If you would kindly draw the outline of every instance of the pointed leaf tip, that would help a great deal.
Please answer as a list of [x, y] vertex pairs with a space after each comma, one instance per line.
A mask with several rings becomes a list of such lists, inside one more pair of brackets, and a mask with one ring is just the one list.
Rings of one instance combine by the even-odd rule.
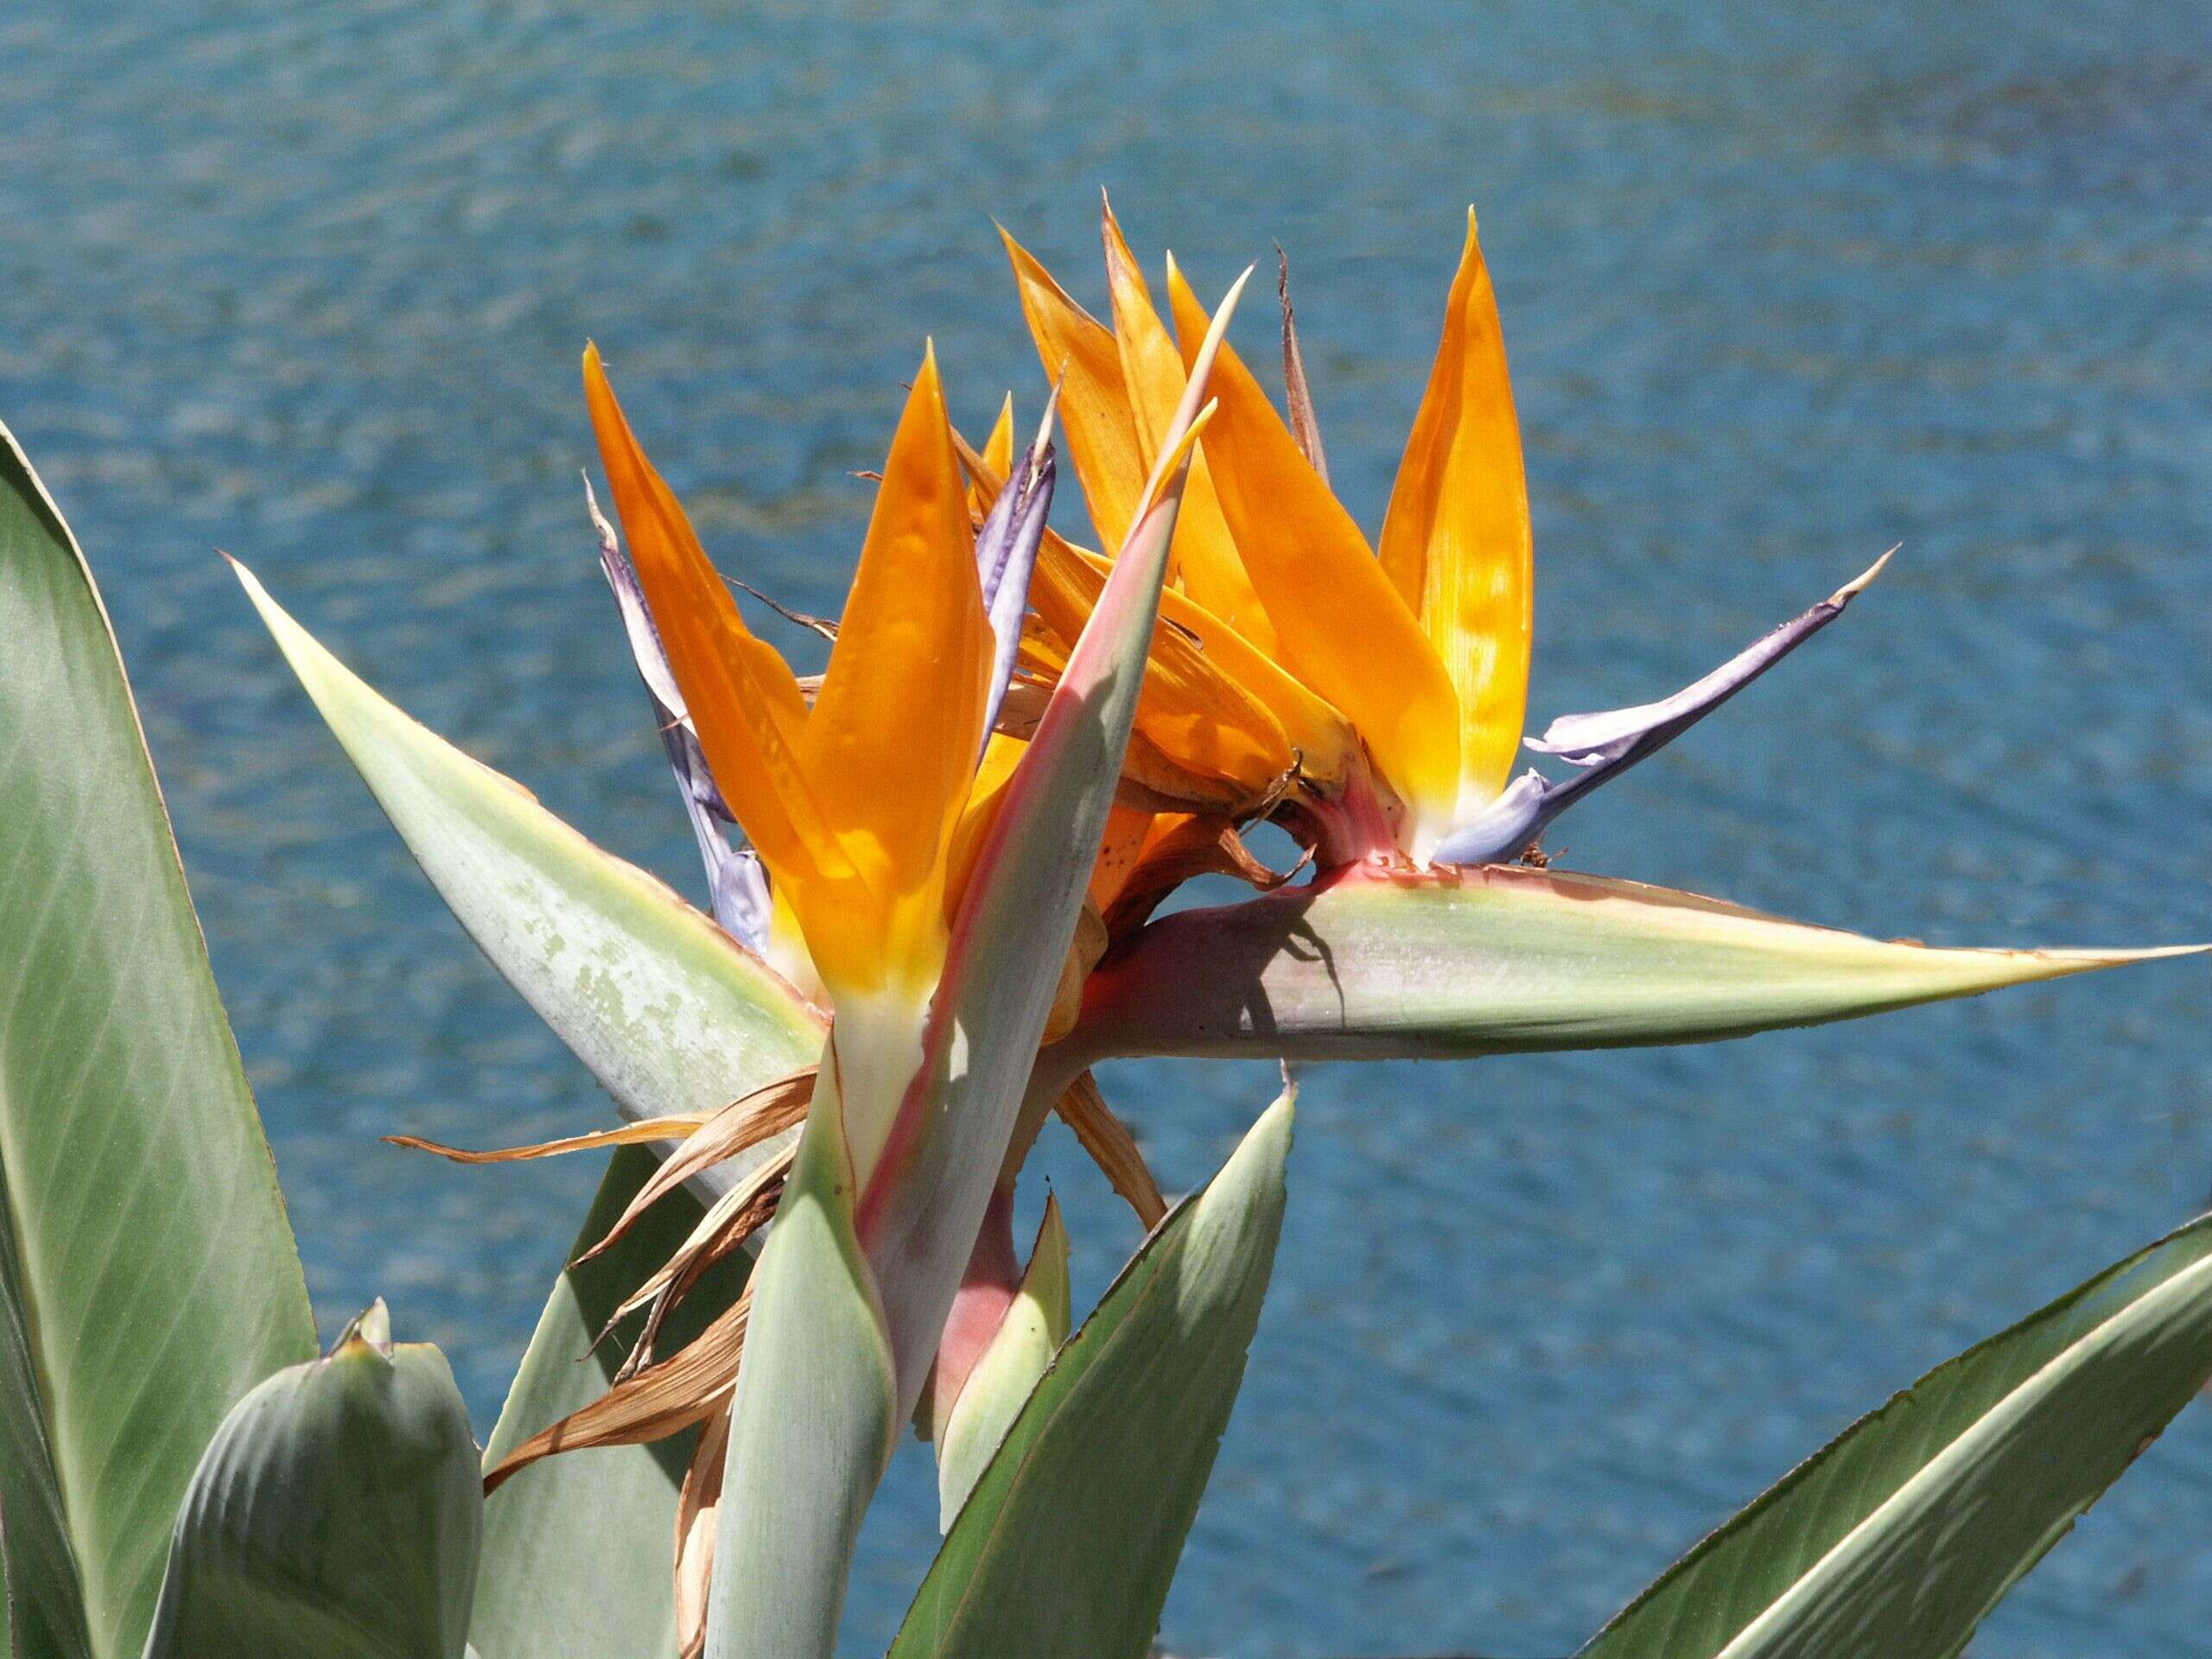
[[388, 1362], [392, 1357], [393, 1348], [389, 1309], [384, 1299], [378, 1297], [346, 1326], [333, 1346], [334, 1356], [356, 1342], [365, 1344]]
[[1827, 598], [1775, 628], [1682, 690], [1654, 702], [1605, 711], [1559, 716], [1536, 738], [1523, 738], [1523, 747], [1578, 767], [1576, 775], [1557, 783], [1532, 770], [1515, 780], [1478, 817], [1459, 825], [1438, 844], [1433, 860], [1440, 865], [1474, 865], [1509, 856], [1540, 836], [1547, 826], [1584, 795], [1656, 753], [1718, 709], [1839, 617], [1885, 568], [1895, 549]]
[[[1027, 1266], [982, 1352], [965, 1370], [952, 1402], [938, 1404], [944, 1424], [938, 1435], [941, 1530], [949, 1531], [963, 1503], [1070, 1332], [1069, 1243], [1056, 1198], [1050, 1194]], [[940, 1356], [939, 1386], [945, 1381]]]
[[822, 1020], [788, 984], [658, 880], [597, 847], [540, 805], [526, 789], [427, 731], [355, 676], [277, 605], [247, 567], [233, 563], [240, 582], [301, 683], [429, 880], [486, 956], [611, 1093], [626, 1117], [715, 1110], [766, 1081], [813, 1062], [822, 1046]]
[[2199, 1219], [1942, 1366], [1846, 1431], [1692, 1550], [1581, 1650], [1580, 1659], [1796, 1659], [1845, 1653], [1916, 1659], [1961, 1654], [1995, 1603], [2051, 1548], [2202, 1389], [2212, 1370], [2212, 1220]]

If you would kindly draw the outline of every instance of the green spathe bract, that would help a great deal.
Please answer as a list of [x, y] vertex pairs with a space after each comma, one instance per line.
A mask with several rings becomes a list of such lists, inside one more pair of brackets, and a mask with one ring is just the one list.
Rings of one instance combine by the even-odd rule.
[[1263, 1115], [1203, 1194], [1171, 1211], [1046, 1373], [960, 1511], [893, 1643], [890, 1659], [1141, 1659], [1147, 1651], [1237, 1392], [1268, 1280], [1283, 1210], [1294, 1107], [1288, 1093]]
[[707, 1659], [775, 1659], [832, 1652], [853, 1549], [868, 1503], [888, 1464], [899, 1420], [898, 1382], [885, 1321], [853, 1224], [853, 1173], [847, 1160], [834, 1065], [823, 1065], [796, 1165], [759, 1263], [756, 1296], [734, 1394], [705, 1643]]
[[[2133, 950], [1954, 950], [1892, 942], [1777, 918], [1697, 895], [1604, 877], [1498, 866], [1405, 880], [1349, 874], [1224, 907], [1182, 912], [1153, 924], [1091, 977], [1081, 1021], [1046, 1064], [1070, 1077], [1096, 1059], [1166, 1054], [1327, 1058], [1433, 1058], [1707, 1040], [1849, 1018], [2200, 950], [2196, 945]], [[584, 840], [517, 785], [421, 728], [346, 671], [264, 595], [257, 601], [305, 683], [418, 860], [498, 967], [602, 1079], [628, 1115], [719, 1105], [698, 1073], [726, 1068], [725, 1087], [756, 1073], [721, 1054], [668, 1075], [719, 1017], [767, 1065], [789, 1070], [810, 1062], [820, 1039], [800, 999], [662, 884]], [[608, 967], [611, 984], [639, 987], [639, 1008], [672, 1010], [668, 1024], [640, 1015], [607, 1020], [607, 986], [575, 970], [591, 960]], [[539, 941], [579, 932], [588, 950], [563, 961]]]
[[1941, 1367], [1851, 1428], [1722, 1528], [1661, 1579], [1586, 1649], [1580, 1659], [1948, 1659], [1962, 1649], [1982, 1618], [2212, 1377], [2212, 1217], [2206, 1217], [2102, 1273], [2063, 1298]]
[[393, 1345], [381, 1301], [342, 1336], [329, 1356], [290, 1368], [259, 1385], [231, 1411], [202, 1456], [179, 1516], [146, 1659], [210, 1659], [220, 1654], [257, 1659], [462, 1659], [477, 1569], [484, 1507], [467, 1413], [443, 1356], [429, 1344]]
[[0, 427], [0, 1499], [13, 1639], [24, 1654], [136, 1655], [148, 1626], [177, 1508], [203, 1447], [231, 1405], [264, 1376], [315, 1353], [315, 1327], [272, 1164], [218, 995], [116, 645], [85, 559], [14, 439]]
[[2097, 969], [2202, 951], [2202, 945], [2130, 950], [1943, 950], [1793, 922], [1692, 893], [1576, 873], [1500, 865], [1415, 876], [1377, 875], [1357, 868], [1236, 905], [1183, 912], [1153, 923], [1090, 979], [1082, 1020], [1066, 1045], [1070, 1073], [1093, 1058], [1139, 1054], [1344, 1059], [1425, 1058], [1712, 1040], [1860, 1016]]

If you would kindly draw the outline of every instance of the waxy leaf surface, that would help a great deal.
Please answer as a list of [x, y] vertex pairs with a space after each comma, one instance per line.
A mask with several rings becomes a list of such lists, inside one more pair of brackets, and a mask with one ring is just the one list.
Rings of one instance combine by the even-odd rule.
[[0, 1507], [13, 1639], [25, 1653], [136, 1655], [148, 1627], [177, 1507], [202, 1449], [231, 1405], [265, 1376], [315, 1352], [315, 1329], [274, 1169], [217, 992], [114, 638], [85, 558], [13, 437], [0, 427]]
[[1553, 869], [1487, 866], [1402, 880], [1358, 871], [1224, 907], [1186, 911], [1155, 921], [1091, 976], [1082, 1019], [1066, 1043], [1071, 1068], [1100, 1058], [1159, 1053], [1305, 1058], [1427, 1058], [1711, 1040], [1870, 1014], [2202, 950], [2194, 946], [2141, 950], [1940, 950], [1794, 923], [1686, 893]]
[[233, 1408], [206, 1449], [179, 1514], [146, 1659], [214, 1659], [215, 1656], [252, 1656], [254, 1659], [462, 1659], [476, 1579], [484, 1508], [467, 1412], [445, 1358], [433, 1345], [391, 1344], [384, 1306], [378, 1302], [327, 1357], [289, 1368], [261, 1383]]
[[901, 1408], [887, 1331], [852, 1224], [853, 1173], [844, 1154], [833, 1068], [825, 1064], [793, 1174], [761, 1255], [751, 1326], [735, 1389], [707, 1618], [706, 1659], [791, 1659], [832, 1653], [850, 1560], [864, 1513], [891, 1457]]
[[2183, 1229], [1936, 1370], [1856, 1424], [1707, 1540], [1636, 1601], [1583, 1651], [1584, 1659], [1950, 1659], [1964, 1648], [1981, 1619], [2212, 1378], [2212, 1217]]

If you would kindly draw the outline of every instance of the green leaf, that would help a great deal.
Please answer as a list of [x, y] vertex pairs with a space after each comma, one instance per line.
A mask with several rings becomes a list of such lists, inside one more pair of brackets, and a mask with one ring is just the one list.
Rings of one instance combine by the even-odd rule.
[[1082, 1020], [1062, 1061], [1071, 1075], [1097, 1058], [1156, 1054], [1338, 1058], [1447, 1058], [1501, 1052], [1705, 1041], [1853, 1017], [2207, 949], [2005, 950], [1935, 949], [1791, 922], [1686, 893], [1562, 871], [1485, 865], [1449, 875], [1395, 878], [1357, 872], [1224, 907], [1186, 911], [1154, 921], [1090, 977]]
[[882, 1313], [852, 1224], [853, 1182], [831, 1065], [824, 1066], [791, 1176], [755, 1270], [755, 1297], [734, 1395], [707, 1622], [706, 1659], [793, 1659], [832, 1654], [851, 1557], [863, 1515], [893, 1452], [899, 1413], [897, 1382]]
[[[239, 566], [238, 576], [301, 682], [435, 887], [495, 967], [589, 1068], [629, 1118], [712, 1109], [819, 1057], [823, 1022], [788, 984], [658, 880], [600, 849], [543, 807], [520, 785], [470, 758], [414, 721], [349, 671], [270, 598], [251, 573]], [[734, 1180], [751, 1160], [734, 1160], [725, 1174]], [[755, 1152], [756, 1161], [788, 1143], [781, 1140]]]
[[[153, 1608], [172, 1522], [201, 1450], [231, 1405], [264, 1376], [315, 1352], [315, 1325], [270, 1155], [223, 1012], [112, 633], [85, 558], [11, 435], [0, 433], [0, 1491], [16, 1639], [109, 1657], [138, 1651]], [[82, 1592], [63, 1577], [73, 1558]]]
[[0, 1635], [11, 1635], [20, 1647], [0, 1640], [0, 1654], [54, 1655], [80, 1659], [91, 1651], [74, 1554], [46, 1423], [29, 1332], [24, 1323], [20, 1268], [4, 1183], [0, 1183]]
[[1208, 1188], [1166, 1217], [1043, 1377], [956, 1521], [891, 1649], [892, 1659], [1140, 1659], [1147, 1653], [1239, 1386], [1271, 1269], [1284, 1204], [1284, 1173], [1294, 1117], [1288, 1092], [1260, 1120]]
[[430, 1344], [391, 1345], [387, 1316], [380, 1300], [342, 1336], [328, 1357], [290, 1368], [262, 1383], [232, 1410], [206, 1451], [179, 1516], [146, 1659], [204, 1659], [220, 1654], [269, 1659], [462, 1659], [478, 1563], [483, 1504], [467, 1413], [444, 1357]]
[[[712, 1109], [819, 1058], [822, 1020], [779, 977], [657, 880], [598, 848], [537, 804], [526, 790], [446, 743], [378, 695], [302, 629], [242, 567], [238, 576], [296, 673], [425, 873], [489, 959], [598, 1077], [628, 1118]], [[649, 1446], [565, 1452], [517, 1474], [489, 1501], [484, 1581], [473, 1637], [487, 1659], [545, 1652], [600, 1631], [600, 1645], [623, 1649], [674, 1630], [668, 1567], [677, 1493], [693, 1435]], [[492, 1457], [604, 1394], [620, 1351], [613, 1346], [577, 1364], [615, 1305], [682, 1240], [701, 1211], [680, 1193], [667, 1199], [613, 1252], [562, 1277], [540, 1322], [490, 1445]], [[585, 1230], [593, 1243], [645, 1178], [649, 1154], [618, 1154]], [[729, 1263], [723, 1287], [702, 1282], [671, 1324], [663, 1351], [680, 1346], [690, 1325], [726, 1307], [743, 1270]], [[749, 1159], [708, 1173], [717, 1184], [735, 1180]], [[752, 1155], [764, 1159], [785, 1142], [781, 1136]]]
[[1839, 1437], [1694, 1550], [1618, 1617], [1583, 1651], [1586, 1659], [1952, 1659], [1999, 1598], [2048, 1550], [2212, 1377], [2212, 1217], [2207, 1217], [2111, 1268], [2044, 1309], [1937, 1369]]
[[[697, 1432], [689, 1430], [652, 1446], [591, 1448], [547, 1458], [514, 1474], [486, 1502], [484, 1556], [470, 1637], [485, 1659], [538, 1659], [548, 1655], [666, 1654], [676, 1646], [670, 1559], [678, 1492]], [[520, 1441], [606, 1394], [642, 1314], [634, 1316], [606, 1344], [591, 1348], [615, 1307], [676, 1249], [702, 1215], [698, 1200], [681, 1187], [655, 1205], [612, 1250], [563, 1273], [529, 1345], [486, 1452], [487, 1468]], [[598, 1242], [656, 1166], [656, 1156], [642, 1147], [617, 1151], [571, 1255]], [[672, 1352], [734, 1300], [748, 1259], [740, 1253], [703, 1277], [670, 1319], [662, 1350]]]

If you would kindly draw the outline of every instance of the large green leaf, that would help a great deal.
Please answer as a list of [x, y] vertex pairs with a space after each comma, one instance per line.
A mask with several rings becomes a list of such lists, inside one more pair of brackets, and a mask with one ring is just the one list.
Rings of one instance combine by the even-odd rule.
[[462, 1659], [484, 1519], [477, 1461], [466, 1409], [444, 1357], [433, 1345], [391, 1344], [384, 1304], [378, 1302], [325, 1357], [290, 1368], [262, 1383], [234, 1408], [206, 1451], [179, 1516], [146, 1659], [203, 1659], [233, 1655], [264, 1659]]
[[[658, 880], [600, 849], [539, 804], [522, 786], [462, 753], [381, 697], [305, 632], [242, 567], [239, 578], [308, 694], [434, 886], [493, 964], [575, 1052], [631, 1118], [712, 1109], [772, 1078], [816, 1061], [823, 1044], [823, 1022], [786, 983]], [[734, 1160], [722, 1173], [734, 1179], [752, 1160]]]
[[1994, 1604], [2072, 1525], [2212, 1376], [2212, 1217], [2188, 1226], [1936, 1370], [1846, 1432], [1700, 1545], [1620, 1615], [1583, 1652], [1588, 1659], [1952, 1659]]
[[[470, 1637], [485, 1659], [536, 1659], [550, 1655], [668, 1654], [676, 1645], [670, 1556], [678, 1491], [696, 1433], [689, 1430], [652, 1446], [580, 1449], [536, 1462], [508, 1479], [486, 1502], [484, 1558]], [[702, 1217], [702, 1206], [680, 1188], [657, 1205], [609, 1252], [563, 1272], [525, 1353], [485, 1454], [487, 1468], [528, 1437], [606, 1393], [640, 1314], [594, 1351], [592, 1344], [619, 1304], [670, 1256]], [[643, 1147], [617, 1151], [572, 1255], [598, 1242], [652, 1171], [658, 1160]], [[743, 1281], [741, 1252], [703, 1277], [670, 1319], [662, 1350], [673, 1352], [702, 1323], [728, 1306]]]
[[[0, 428], [0, 1491], [16, 1640], [104, 1656], [137, 1653], [150, 1618], [171, 1525], [200, 1452], [231, 1405], [265, 1376], [315, 1352], [313, 1320], [271, 1161], [219, 1001], [111, 631], [83, 556], [12, 436]], [[71, 1557], [81, 1579], [81, 1611], [60, 1567]]]
[[1146, 1654], [1234, 1402], [1268, 1280], [1284, 1205], [1284, 1171], [1294, 1116], [1288, 1094], [1263, 1116], [1206, 1190], [1166, 1218], [1042, 1378], [957, 1519], [891, 1649], [892, 1659], [1141, 1659]]
[[1562, 871], [1486, 865], [1446, 875], [1395, 878], [1356, 871], [1231, 906], [1183, 912], [1153, 923], [1090, 977], [1082, 1021], [1059, 1059], [1071, 1075], [1095, 1058], [1160, 1053], [1321, 1058], [1446, 1058], [1498, 1052], [1702, 1041], [1837, 1020], [2201, 950], [1941, 950], [1786, 921], [1691, 893]]

